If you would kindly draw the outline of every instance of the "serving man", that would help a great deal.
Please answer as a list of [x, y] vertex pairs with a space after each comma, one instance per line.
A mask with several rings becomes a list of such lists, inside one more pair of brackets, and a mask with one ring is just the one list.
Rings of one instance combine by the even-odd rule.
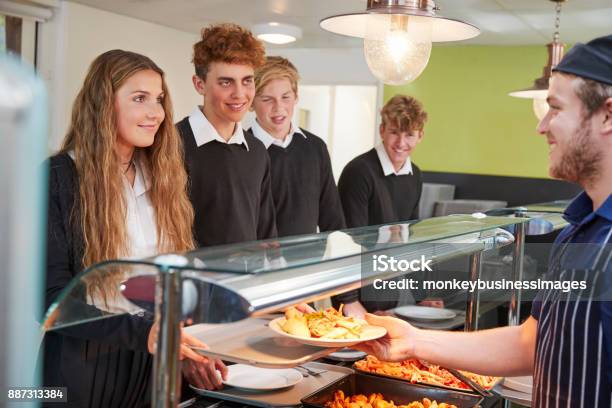
[[293, 64], [283, 57], [268, 57], [264, 65], [256, 70], [255, 79], [256, 92], [253, 104], [257, 117], [251, 131], [266, 147], [271, 160], [272, 190], [276, 212], [276, 223], [279, 236], [317, 233], [317, 226], [320, 231], [331, 231], [345, 228], [344, 218], [336, 185], [333, 176], [330, 157], [325, 142], [315, 135], [299, 127], [291, 121], [298, 98], [298, 85], [299, 75]]
[[[411, 161], [411, 154], [423, 138], [427, 115], [421, 103], [411, 96], [395, 95], [384, 106], [381, 111], [381, 123], [379, 129], [381, 141], [376, 147], [350, 161], [343, 170], [339, 180], [338, 187], [348, 228], [383, 224], [409, 220], [418, 218], [418, 206], [422, 190], [421, 170]], [[366, 311], [359, 300], [359, 291], [354, 291], [336, 297], [333, 301], [345, 303], [345, 313], [361, 317]], [[396, 306], [396, 302], [388, 302], [371, 301], [366, 303], [366, 308], [370, 311], [389, 309]], [[428, 300], [423, 303], [432, 306], [441, 306], [439, 301], [432, 302]]]
[[196, 69], [192, 79], [195, 90], [203, 97], [203, 106], [196, 107], [192, 113], [176, 125], [183, 139], [186, 164], [190, 180], [190, 196], [195, 212], [194, 230], [196, 240], [199, 246], [217, 245], [276, 237], [274, 206], [270, 184], [270, 160], [262, 143], [241, 127], [240, 122], [250, 108], [255, 93], [254, 70], [265, 62], [264, 46], [247, 30], [235, 24], [210, 25], [203, 30], [201, 40], [194, 45], [193, 63]]
[[553, 71], [547, 101], [551, 109], [538, 125], [539, 134], [545, 135], [550, 148], [549, 170], [550, 176], [582, 185], [584, 191], [571, 202], [563, 215], [570, 225], [559, 234], [552, 251], [548, 278], [566, 281], [584, 280], [587, 284], [587, 290], [571, 293], [546, 289], [537, 296], [530, 317], [520, 326], [500, 328], [473, 333], [437, 332], [417, 329], [403, 321], [389, 317], [365, 316], [370, 323], [387, 327], [388, 336], [379, 341], [367, 343], [361, 347], [384, 360], [400, 360], [415, 357], [437, 364], [490, 375], [507, 376], [534, 374], [533, 407], [610, 407], [612, 403], [612, 306], [611, 300], [612, 268], [610, 245], [612, 238], [612, 34], [574, 47]]

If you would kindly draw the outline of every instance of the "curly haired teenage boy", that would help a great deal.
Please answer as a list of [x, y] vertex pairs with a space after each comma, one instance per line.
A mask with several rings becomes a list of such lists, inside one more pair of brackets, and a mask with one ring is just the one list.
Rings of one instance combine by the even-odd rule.
[[235, 24], [219, 24], [209, 26], [202, 30], [201, 40], [194, 45], [193, 61], [195, 69], [193, 80], [194, 89], [203, 97], [203, 106], [197, 106], [189, 116], [177, 123], [177, 127], [183, 139], [186, 165], [190, 180], [190, 198], [195, 211], [194, 232], [198, 246], [217, 245], [276, 237], [277, 233], [270, 179], [270, 162], [266, 149], [262, 143], [242, 128], [240, 122], [249, 110], [255, 94], [254, 70], [265, 62], [264, 46], [247, 30]]

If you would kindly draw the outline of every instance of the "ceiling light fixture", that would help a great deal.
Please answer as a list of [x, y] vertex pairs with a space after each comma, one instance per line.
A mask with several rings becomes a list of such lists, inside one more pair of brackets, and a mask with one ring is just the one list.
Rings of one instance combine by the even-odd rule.
[[563, 58], [565, 45], [560, 40], [559, 32], [560, 28], [560, 19], [562, 4], [565, 0], [549, 0], [556, 3], [555, 8], [556, 15], [555, 22], [555, 31], [553, 37], [553, 41], [547, 45], [548, 60], [544, 68], [542, 77], [536, 79], [531, 87], [509, 93], [509, 96], [524, 98], [533, 99], [533, 107], [534, 113], [540, 121], [545, 116], [549, 108], [546, 101], [549, 85], [549, 81], [552, 74], [552, 70]]
[[252, 27], [253, 34], [259, 39], [265, 42], [278, 45], [287, 44], [302, 38], [302, 32], [301, 28], [293, 25], [274, 22], [268, 23], [258, 24]]
[[354, 13], [331, 16], [321, 20], [320, 25], [323, 29], [338, 34], [363, 38], [365, 58], [369, 68], [376, 77], [386, 84], [395, 85], [405, 84], [414, 80], [420, 75], [428, 63], [431, 52], [432, 42], [465, 40], [476, 36], [481, 32], [478, 28], [462, 21], [445, 18], [435, 14], [439, 10], [433, 0], [368, 0], [365, 12]]

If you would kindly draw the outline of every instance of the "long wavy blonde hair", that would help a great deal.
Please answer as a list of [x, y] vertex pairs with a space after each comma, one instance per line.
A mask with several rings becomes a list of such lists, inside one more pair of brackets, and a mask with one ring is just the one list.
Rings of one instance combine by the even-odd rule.
[[136, 53], [120, 50], [113, 50], [101, 54], [92, 62], [82, 87], [73, 105], [71, 124], [62, 146], [61, 152], [73, 151], [78, 178], [78, 207], [74, 213], [83, 234], [84, 246], [82, 262], [85, 268], [102, 261], [128, 256], [129, 247], [126, 224], [126, 202], [123, 196], [123, 177], [118, 156], [114, 148], [117, 142], [117, 120], [115, 108], [115, 93], [129, 77], [142, 70], [153, 70], [162, 76], [162, 89], [165, 95], [162, 102], [165, 118], [156, 134], [152, 146], [139, 148], [142, 165], [147, 167], [151, 176], [150, 200], [155, 211], [159, 252], [184, 251], [194, 248], [192, 229], [194, 214], [187, 192], [187, 176], [183, 162], [182, 142], [173, 124], [172, 106], [163, 71], [149, 58]]

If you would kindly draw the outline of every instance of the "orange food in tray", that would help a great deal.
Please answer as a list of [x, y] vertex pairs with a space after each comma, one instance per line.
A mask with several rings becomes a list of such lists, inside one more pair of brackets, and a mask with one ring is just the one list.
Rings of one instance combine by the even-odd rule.
[[410, 359], [400, 362], [386, 362], [378, 360], [375, 356], [368, 355], [366, 359], [355, 362], [355, 367], [360, 370], [367, 372], [405, 379], [413, 383], [420, 383], [462, 390], [472, 391], [470, 387], [447, 370], [436, 365], [429, 364], [417, 359]]
[[439, 403], [425, 398], [421, 401], [414, 401], [407, 404], [397, 405], [392, 401], [386, 401], [381, 393], [377, 393], [371, 394], [368, 396], [361, 394], [350, 396], [345, 396], [343, 391], [339, 390], [334, 393], [334, 400], [326, 402], [325, 406], [328, 408], [458, 408], [454, 405], [445, 403]]
[[459, 372], [473, 382], [479, 385], [483, 388], [487, 390], [491, 390], [501, 379], [501, 377], [488, 376], [476, 374], [466, 371], [460, 370]]

